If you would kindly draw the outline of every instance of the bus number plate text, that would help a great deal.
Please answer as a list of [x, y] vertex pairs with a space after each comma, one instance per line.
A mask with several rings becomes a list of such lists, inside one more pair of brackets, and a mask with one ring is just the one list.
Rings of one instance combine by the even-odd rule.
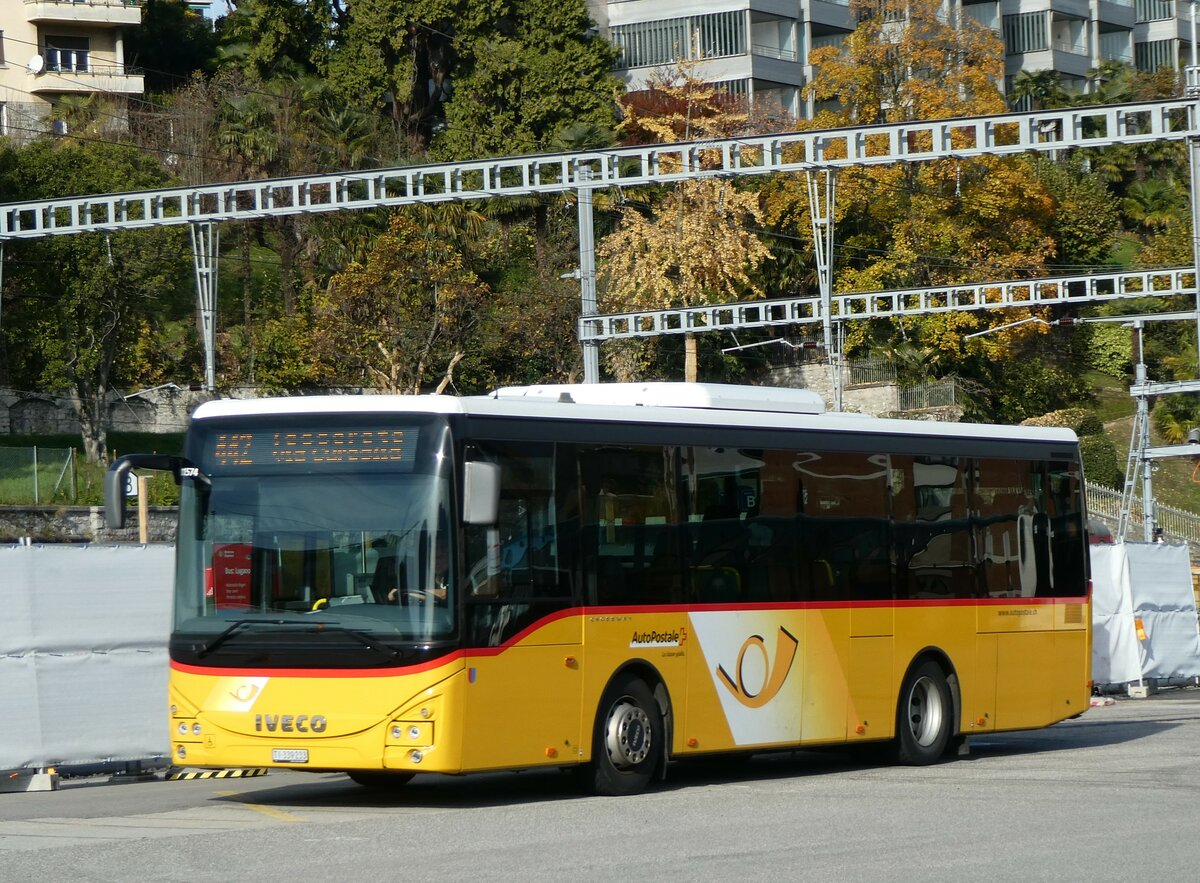
[[272, 761], [278, 763], [308, 763], [308, 749], [272, 749]]

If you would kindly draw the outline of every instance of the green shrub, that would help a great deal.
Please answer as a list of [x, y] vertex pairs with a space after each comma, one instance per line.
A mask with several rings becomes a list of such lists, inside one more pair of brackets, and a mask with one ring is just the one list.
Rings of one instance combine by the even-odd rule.
[[1088, 349], [1088, 363], [1094, 368], [1112, 377], [1124, 377], [1132, 371], [1132, 344], [1129, 330], [1117, 324], [1098, 323], [1090, 327], [1091, 334], [1090, 345]]
[[1085, 476], [1087, 481], [1116, 489], [1122, 488], [1124, 479], [1121, 457], [1115, 444], [1106, 433], [1081, 436], [1080, 444]]
[[1091, 411], [1083, 408], [1066, 408], [1022, 421], [1021, 425], [1026, 426], [1070, 428], [1080, 437], [1100, 435], [1104, 433], [1104, 426], [1098, 415]]

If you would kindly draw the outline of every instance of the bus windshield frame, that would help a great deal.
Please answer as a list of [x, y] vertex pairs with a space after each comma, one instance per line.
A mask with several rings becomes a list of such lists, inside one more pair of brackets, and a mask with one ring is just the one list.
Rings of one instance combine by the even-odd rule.
[[187, 452], [203, 479], [184, 478], [181, 490], [174, 615], [171, 655], [177, 661], [207, 666], [322, 667], [369, 667], [411, 660], [420, 651], [453, 643], [459, 635], [454, 573], [456, 509], [453, 445], [446, 419], [431, 414], [367, 415], [349, 421], [342, 414], [197, 421], [188, 436]]

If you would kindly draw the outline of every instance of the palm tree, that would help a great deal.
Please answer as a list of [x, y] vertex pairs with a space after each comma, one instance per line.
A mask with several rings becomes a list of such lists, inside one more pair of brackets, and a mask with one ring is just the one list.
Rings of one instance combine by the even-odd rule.
[[1151, 233], [1161, 231], [1179, 218], [1180, 203], [1177, 189], [1166, 182], [1159, 179], [1152, 178], [1131, 183], [1122, 202], [1122, 211], [1133, 224]]
[[1026, 101], [1034, 110], [1060, 107], [1066, 105], [1070, 96], [1062, 85], [1057, 72], [1053, 70], [1044, 70], [1040, 71], [1021, 71], [1014, 80], [1011, 95], [1011, 103], [1014, 107]]

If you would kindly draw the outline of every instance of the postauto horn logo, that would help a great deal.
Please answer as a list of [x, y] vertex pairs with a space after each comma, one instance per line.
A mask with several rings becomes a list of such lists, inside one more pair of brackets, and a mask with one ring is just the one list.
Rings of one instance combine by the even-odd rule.
[[[780, 625], [777, 641], [775, 660], [773, 666], [761, 635], [752, 635], [746, 639], [739, 652], [735, 669], [736, 679], [729, 674], [722, 665], [718, 665], [716, 671], [720, 680], [740, 703], [750, 708], [761, 708], [777, 695], [788, 675], [798, 647], [798, 640]], [[748, 685], [743, 677], [747, 652], [752, 649], [762, 655], [766, 675], [761, 686]]]

